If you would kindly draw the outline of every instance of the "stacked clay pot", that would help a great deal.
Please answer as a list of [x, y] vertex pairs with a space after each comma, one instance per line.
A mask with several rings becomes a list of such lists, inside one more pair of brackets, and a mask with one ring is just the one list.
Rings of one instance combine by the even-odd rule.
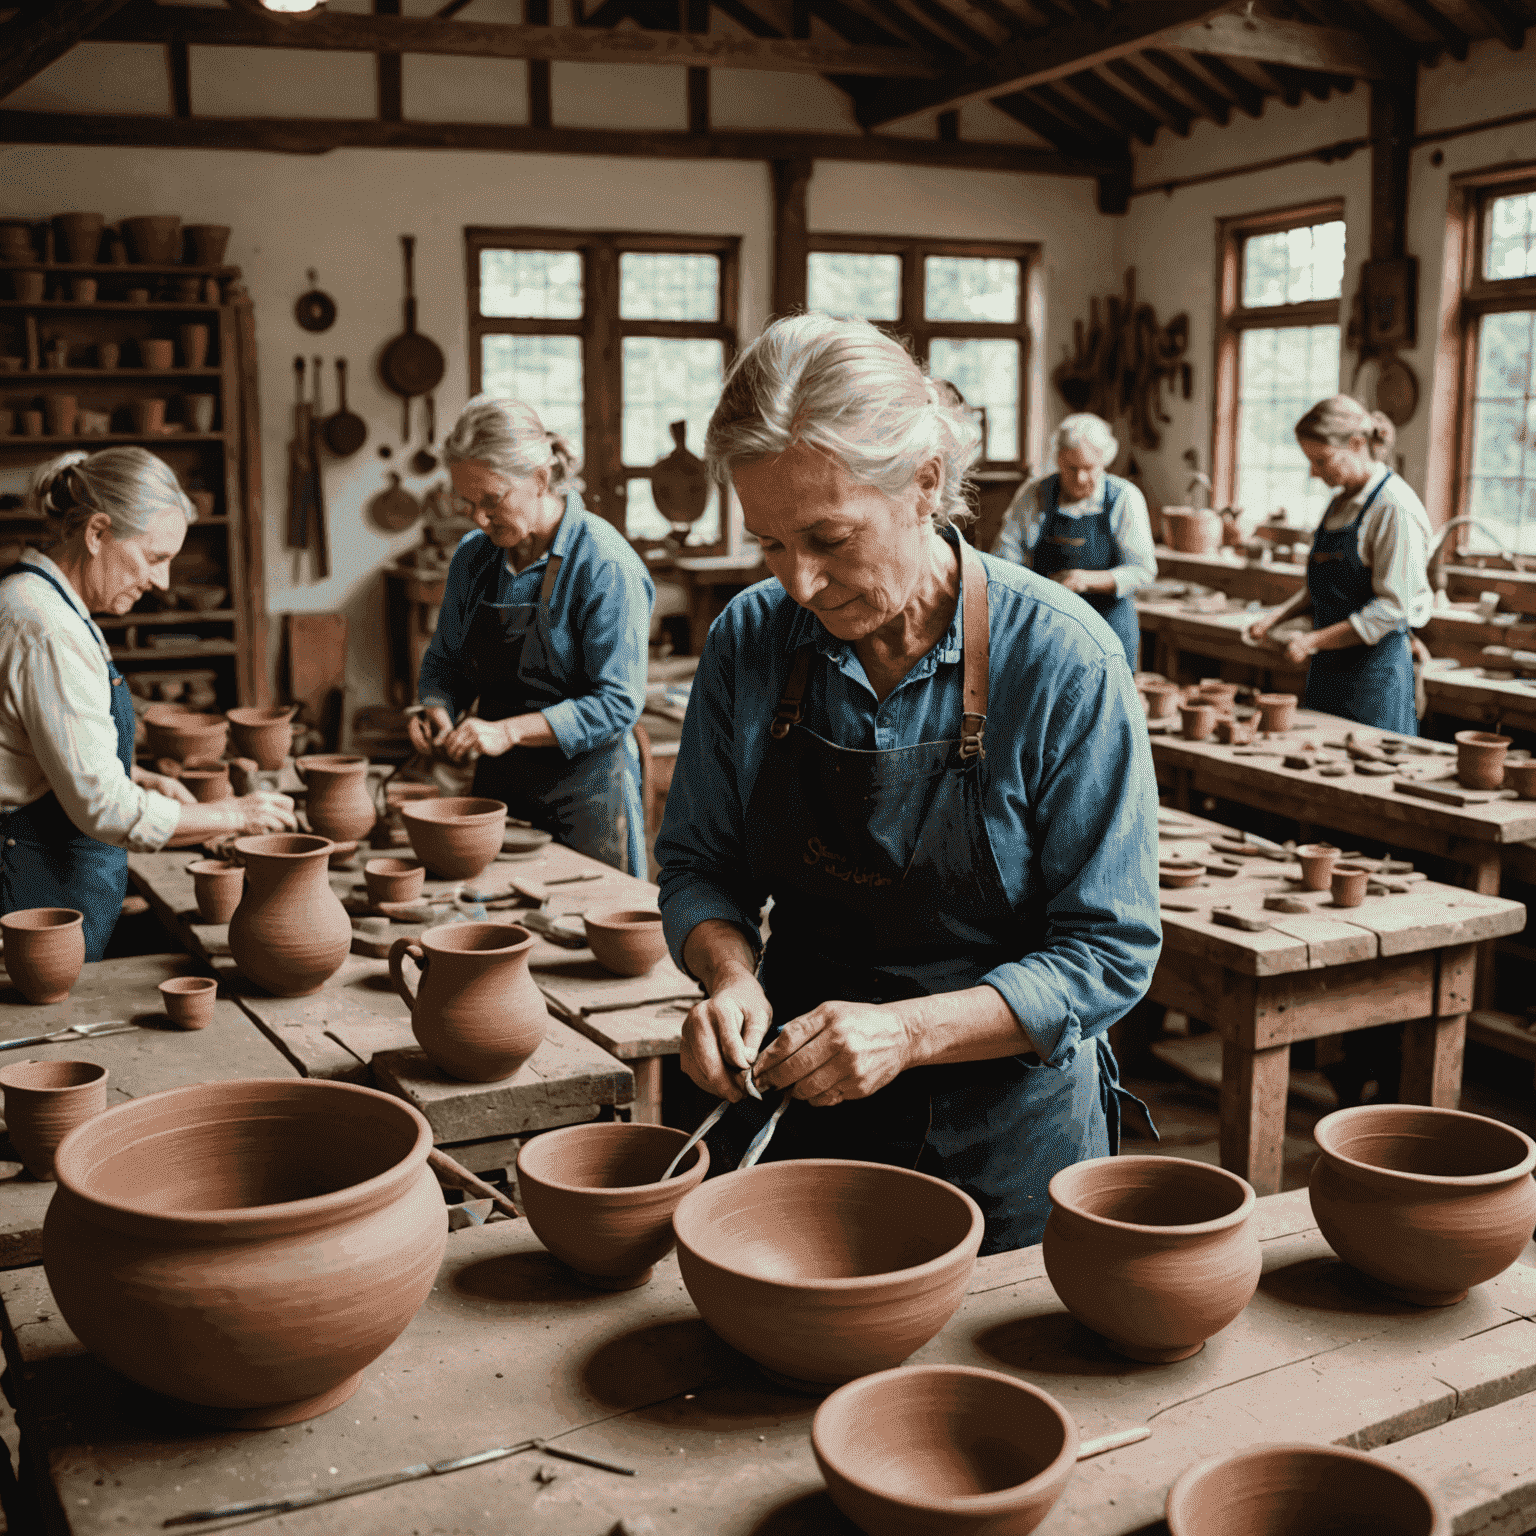
[[327, 860], [333, 845], [323, 837], [289, 834], [238, 838], [233, 847], [246, 866], [247, 884], [229, 925], [229, 947], [243, 974], [276, 996], [303, 996], [317, 991], [340, 967], [350, 951], [352, 932], [350, 918], [328, 883]]
[[1458, 758], [1458, 780], [1463, 787], [1476, 790], [1497, 790], [1503, 786], [1505, 756], [1511, 744], [1511, 738], [1487, 732], [1469, 730], [1455, 733]]
[[639, 976], [649, 972], [668, 951], [659, 911], [622, 909], [584, 914], [584, 923], [588, 944], [599, 964], [614, 975]]
[[414, 851], [430, 873], [439, 878], [469, 880], [480, 874], [501, 852], [507, 807], [504, 802], [480, 797], [443, 797], [401, 804], [399, 808]]
[[55, 908], [20, 909], [0, 916], [0, 928], [4, 941], [4, 964], [11, 981], [33, 1005], [45, 1005], [64, 1001], [83, 968], [85, 955], [82, 913], [73, 909]]
[[366, 1367], [398, 1337], [432, 1289], [448, 1238], [441, 1192], [426, 1163], [433, 1139], [425, 1118], [399, 1098], [354, 1085], [311, 1079], [257, 1079], [186, 1086], [119, 1104], [73, 1132], [55, 1156], [59, 1187], [43, 1227], [43, 1262], [58, 1309], [83, 1344], [101, 1361], [143, 1386], [193, 1406], [202, 1418], [234, 1427], [278, 1426], [314, 1417], [352, 1396]]
[[4, 1096], [4, 1110], [7, 1133], [28, 1172], [39, 1181], [53, 1180], [56, 1150], [72, 1130], [105, 1111], [108, 1075], [107, 1069], [89, 1061], [49, 1059], [17, 1062], [0, 1069], [0, 1090]]
[[230, 710], [227, 716], [235, 749], [238, 754], [255, 760], [261, 769], [271, 771], [281, 768], [292, 745], [294, 705], [266, 708], [239, 708]]
[[307, 788], [305, 814], [311, 831], [336, 843], [354, 843], [372, 830], [376, 817], [376, 811], [367, 784], [368, 757], [339, 754], [320, 754], [294, 759], [294, 768]]

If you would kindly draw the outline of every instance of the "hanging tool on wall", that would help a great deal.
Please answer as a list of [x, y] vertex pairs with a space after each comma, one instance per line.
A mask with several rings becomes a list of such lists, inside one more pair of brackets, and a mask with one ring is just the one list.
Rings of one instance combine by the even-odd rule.
[[289, 454], [289, 496], [286, 545], [293, 550], [307, 549], [309, 517], [307, 497], [311, 494], [311, 467], [309, 461], [310, 434], [308, 430], [309, 409], [305, 388], [306, 362], [301, 355], [293, 361], [296, 392], [294, 425]]
[[323, 378], [323, 358], [315, 355], [313, 362], [314, 399], [309, 424], [309, 459], [312, 469], [314, 489], [310, 504], [317, 576], [323, 579], [330, 575], [329, 551], [320, 450], [323, 437], [324, 414], [321, 397]]

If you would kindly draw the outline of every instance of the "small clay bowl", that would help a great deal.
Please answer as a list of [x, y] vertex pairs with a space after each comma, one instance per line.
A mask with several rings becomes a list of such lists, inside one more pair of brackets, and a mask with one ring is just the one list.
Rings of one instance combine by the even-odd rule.
[[819, 1407], [811, 1429], [812, 1448], [834, 1504], [868, 1536], [900, 1536], [919, 1531], [928, 1536], [1022, 1536], [1040, 1524], [1061, 1497], [1075, 1468], [1080, 1442], [1074, 1419], [1053, 1397], [1031, 1384], [997, 1371], [954, 1365], [924, 1365], [885, 1370], [838, 1387]]
[[1251, 718], [1240, 721], [1230, 716], [1217, 719], [1216, 728], [1217, 739], [1224, 745], [1247, 745], [1253, 741], [1255, 733], [1255, 721]]
[[1260, 729], [1267, 733], [1280, 733], [1292, 728], [1298, 700], [1295, 694], [1259, 694], [1255, 701], [1259, 709]]
[[83, 969], [85, 957], [82, 913], [74, 909], [54, 908], [26, 908], [0, 915], [0, 932], [3, 936], [3, 960], [11, 983], [34, 1005], [49, 1005], [64, 1001]]
[[209, 803], [230, 797], [233, 793], [230, 781], [228, 764], [221, 764], [216, 767], [184, 768], [179, 781], [186, 786], [199, 803]]
[[1196, 701], [1210, 703], [1220, 708], [1231, 709], [1235, 703], [1238, 685], [1215, 680], [1202, 680], [1196, 691]]
[[1159, 862], [1159, 885], [1165, 888], [1180, 889], [1191, 887], [1198, 883], [1204, 873], [1204, 867], [1199, 863], [1169, 860]]
[[649, 972], [668, 951], [659, 912], [640, 909], [622, 909], [585, 914], [584, 920], [588, 944], [598, 962], [605, 969], [620, 976], [638, 976]]
[[1511, 743], [1511, 738], [1487, 732], [1469, 730], [1455, 733], [1458, 756], [1458, 779], [1462, 787], [1477, 790], [1497, 790], [1503, 786], [1506, 753]]
[[1506, 761], [1504, 766], [1503, 787], [1515, 790], [1521, 800], [1536, 800], [1536, 759], [1513, 762]]
[[363, 868], [369, 903], [375, 905], [385, 902], [410, 902], [420, 896], [423, 890], [426, 872], [423, 866], [413, 861], [394, 857], [380, 857], [367, 860]]
[[54, 1157], [56, 1152], [74, 1129], [105, 1111], [108, 1070], [98, 1064], [79, 1060], [50, 1059], [16, 1062], [0, 1070], [0, 1090], [4, 1096], [4, 1111], [7, 1133], [28, 1172], [38, 1180], [47, 1181], [55, 1179]]
[[1166, 1520], [1171, 1536], [1312, 1536], [1321, 1530], [1367, 1532], [1375, 1536], [1451, 1536], [1452, 1524], [1423, 1483], [1374, 1456], [1330, 1445], [1300, 1444], [1253, 1445], [1199, 1462], [1182, 1473], [1170, 1488], [1166, 1502]]
[[186, 867], [193, 877], [199, 915], [203, 922], [209, 924], [226, 924], [231, 920], [244, 891], [245, 871], [242, 865], [219, 860], [205, 859], [195, 861]]
[[1334, 864], [1330, 880], [1334, 907], [1347, 908], [1356, 907], [1362, 904], [1371, 872], [1364, 867], [1347, 864]]
[[158, 985], [164, 1008], [171, 1021], [184, 1030], [201, 1030], [211, 1022], [217, 998], [217, 980], [210, 978], [187, 976], [168, 979]]
[[1302, 870], [1301, 880], [1306, 889], [1314, 891], [1325, 891], [1330, 889], [1332, 875], [1340, 850], [1334, 845], [1320, 843], [1300, 846], [1295, 853]]
[[480, 874], [501, 852], [507, 808], [504, 802], [482, 797], [438, 797], [398, 806], [415, 854], [433, 875], [445, 879], [471, 879]]
[[1179, 706], [1183, 737], [1189, 740], [1203, 740], [1209, 737], [1216, 722], [1218, 711], [1214, 704], [1198, 701], [1192, 701]]

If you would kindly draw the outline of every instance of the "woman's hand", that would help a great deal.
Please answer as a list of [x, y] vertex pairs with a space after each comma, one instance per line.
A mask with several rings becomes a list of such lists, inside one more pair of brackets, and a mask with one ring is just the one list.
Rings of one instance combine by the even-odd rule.
[[760, 1087], [786, 1088], [815, 1107], [831, 1107], [846, 1100], [867, 1097], [889, 1083], [912, 1063], [912, 1038], [900, 1005], [830, 1001], [787, 1023], [756, 1064], [756, 1077]]
[[257, 791], [246, 795], [222, 802], [214, 802], [215, 806], [227, 809], [237, 824], [235, 829], [241, 837], [288, 831], [296, 831], [298, 826], [293, 800], [287, 795], [271, 791]]
[[734, 1103], [747, 1096], [739, 1082], [740, 1074], [752, 1065], [772, 1020], [772, 1009], [759, 982], [751, 971], [743, 970], [732, 979], [716, 987], [711, 996], [691, 1009], [682, 1028], [681, 1066], [690, 1079], [702, 1089]]
[[440, 739], [452, 730], [452, 721], [446, 709], [441, 706], [429, 706], [421, 713], [410, 717], [408, 725], [408, 736], [413, 748], [425, 755], [431, 755]]
[[166, 775], [135, 768], [133, 783], [171, 799], [181, 804], [191, 804], [198, 803], [187, 787], [178, 780]]
[[1091, 579], [1093, 573], [1079, 569], [1064, 569], [1053, 574], [1053, 579], [1071, 592], [1082, 594], [1093, 590]]
[[1248, 640], [1256, 645], [1264, 641], [1275, 621], [1276, 615], [1271, 613], [1257, 618], [1246, 627], [1245, 634]]
[[452, 762], [461, 763], [480, 756], [497, 757], [512, 749], [517, 743], [512, 719], [489, 721], [471, 716], [449, 732], [439, 744], [438, 750]]
[[1289, 663], [1297, 667], [1308, 664], [1316, 648], [1313, 643], [1314, 635], [1311, 631], [1291, 634], [1286, 640], [1284, 646], [1284, 655]]

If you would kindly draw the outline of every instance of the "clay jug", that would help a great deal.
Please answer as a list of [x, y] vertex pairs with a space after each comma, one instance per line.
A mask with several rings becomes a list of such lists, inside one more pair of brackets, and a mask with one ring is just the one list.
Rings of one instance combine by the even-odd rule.
[[[388, 958], [393, 985], [411, 1009], [413, 1034], [432, 1062], [448, 1076], [471, 1082], [493, 1082], [513, 1075], [534, 1052], [544, 1037], [548, 1016], [543, 997], [529, 972], [528, 960], [535, 941], [530, 932], [520, 926], [474, 922], [439, 926], [423, 933], [419, 941], [396, 939]], [[408, 954], [422, 972], [415, 995], [408, 989], [402, 963]]]
[[330, 754], [295, 758], [294, 768], [308, 788], [306, 814], [311, 830], [318, 835], [339, 842], [355, 841], [367, 835], [374, 826], [377, 814], [367, 786], [368, 758], [361, 756]]
[[276, 996], [300, 996], [314, 993], [338, 970], [350, 951], [352, 931], [349, 917], [328, 883], [327, 862], [332, 845], [328, 838], [283, 834], [240, 838], [233, 846], [246, 865], [247, 884], [229, 925], [229, 949], [245, 976]]

